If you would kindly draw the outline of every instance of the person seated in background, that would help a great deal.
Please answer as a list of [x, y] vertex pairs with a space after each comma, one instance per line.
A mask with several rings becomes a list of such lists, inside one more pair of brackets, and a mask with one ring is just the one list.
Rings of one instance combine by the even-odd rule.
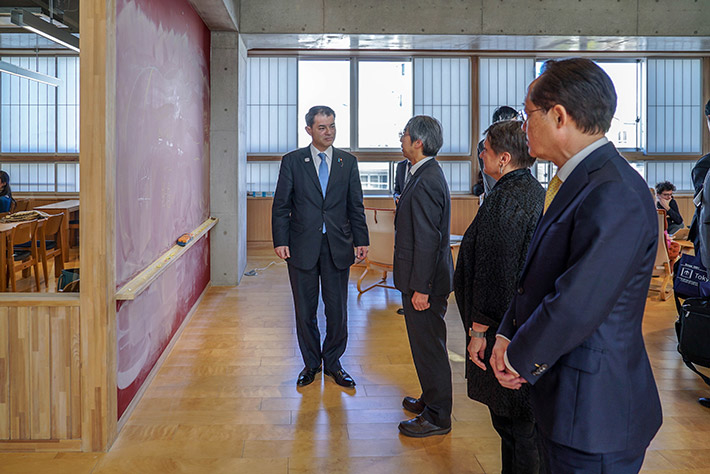
[[673, 198], [673, 194], [676, 188], [673, 184], [667, 181], [656, 184], [656, 202], [657, 208], [665, 210], [667, 221], [667, 231], [669, 235], [672, 235], [679, 230], [684, 227], [683, 220], [676, 202]]
[[10, 178], [8, 173], [0, 169], [0, 213], [5, 212], [11, 212], [12, 205], [15, 201], [12, 196], [10, 184]]

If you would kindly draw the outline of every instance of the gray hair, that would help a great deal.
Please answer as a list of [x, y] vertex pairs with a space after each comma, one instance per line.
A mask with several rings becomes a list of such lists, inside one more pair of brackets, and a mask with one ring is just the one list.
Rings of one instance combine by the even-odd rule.
[[432, 117], [423, 115], [419, 115], [411, 118], [406, 125], [405, 130], [409, 134], [411, 141], [421, 140], [423, 144], [422, 152], [427, 156], [436, 156], [443, 145], [443, 132], [442, 127], [439, 121]]

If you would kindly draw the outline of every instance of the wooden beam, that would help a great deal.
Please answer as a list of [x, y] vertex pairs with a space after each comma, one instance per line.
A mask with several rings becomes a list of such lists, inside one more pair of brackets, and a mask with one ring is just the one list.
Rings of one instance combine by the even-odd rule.
[[116, 119], [115, 96], [116, 64], [116, 0], [80, 0], [80, 21], [82, 26], [80, 62], [81, 117], [80, 162], [81, 201], [80, 216], [80, 259], [82, 266], [80, 302], [81, 325], [81, 435], [83, 451], [101, 451], [109, 449], [117, 434], [116, 340], [115, 263], [115, 140]]

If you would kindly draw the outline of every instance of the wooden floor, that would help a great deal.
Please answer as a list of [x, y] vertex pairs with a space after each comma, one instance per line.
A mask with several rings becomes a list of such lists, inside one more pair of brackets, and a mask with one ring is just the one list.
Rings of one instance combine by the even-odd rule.
[[[355, 390], [342, 389], [327, 378], [299, 390], [294, 383], [302, 365], [295, 337], [291, 295], [285, 265], [276, 265], [244, 279], [238, 288], [211, 288], [109, 453], [84, 453], [0, 454], [0, 472], [5, 473], [303, 473], [500, 473], [499, 440], [492, 428], [486, 407], [467, 399], [463, 374], [464, 335], [453, 298], [447, 315], [455, 394], [452, 433], [420, 440], [399, 436], [396, 423], [410, 416], [400, 407], [403, 395], [420, 395], [407, 340], [403, 317], [395, 313], [400, 304], [397, 291], [378, 288], [358, 297], [354, 284], [361, 269], [351, 271], [349, 310], [350, 343], [342, 362], [358, 383]], [[710, 473], [710, 410], [699, 405], [696, 398], [710, 393], [697, 376], [684, 367], [677, 354], [672, 326], [675, 319], [673, 301], [662, 302], [651, 296], [648, 301], [644, 330], [663, 403], [665, 422], [647, 454], [643, 473]], [[250, 247], [248, 268], [263, 267], [274, 259], [271, 249]]]

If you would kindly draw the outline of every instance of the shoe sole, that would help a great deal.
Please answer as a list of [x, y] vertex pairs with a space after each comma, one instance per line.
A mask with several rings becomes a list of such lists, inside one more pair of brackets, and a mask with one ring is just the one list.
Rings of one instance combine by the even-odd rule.
[[416, 433], [406, 430], [399, 426], [400, 433], [406, 436], [416, 438], [421, 438], [438, 435], [443, 435], [447, 434], [451, 431], [451, 427], [431, 431], [424, 433]]

